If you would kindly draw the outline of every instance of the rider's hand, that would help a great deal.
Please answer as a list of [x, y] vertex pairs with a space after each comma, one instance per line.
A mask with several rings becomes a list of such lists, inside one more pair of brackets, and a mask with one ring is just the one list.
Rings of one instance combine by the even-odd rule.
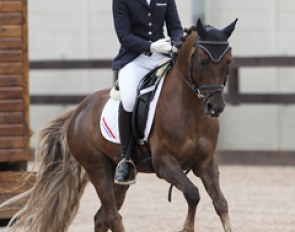
[[164, 39], [160, 39], [155, 42], [151, 43], [150, 50], [153, 54], [155, 52], [167, 54], [172, 51], [172, 47], [171, 43], [170, 38], [162, 38]]

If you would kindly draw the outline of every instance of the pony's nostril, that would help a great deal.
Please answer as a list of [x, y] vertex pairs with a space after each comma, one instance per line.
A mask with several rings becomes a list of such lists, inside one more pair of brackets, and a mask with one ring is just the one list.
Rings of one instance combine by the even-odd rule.
[[221, 112], [223, 111], [224, 107], [223, 105], [215, 105], [211, 103], [208, 102], [206, 105], [206, 114], [210, 117], [218, 117]]
[[207, 111], [211, 113], [209, 114], [214, 114], [215, 112], [215, 111], [212, 104], [210, 103], [208, 103], [207, 106]]

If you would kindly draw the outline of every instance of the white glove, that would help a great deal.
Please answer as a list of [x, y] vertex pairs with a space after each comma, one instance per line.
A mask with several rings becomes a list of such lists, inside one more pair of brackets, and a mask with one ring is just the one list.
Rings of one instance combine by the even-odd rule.
[[172, 46], [170, 40], [170, 38], [162, 38], [164, 39], [160, 39], [155, 42], [151, 43], [150, 50], [153, 54], [155, 52], [167, 54], [172, 51]]

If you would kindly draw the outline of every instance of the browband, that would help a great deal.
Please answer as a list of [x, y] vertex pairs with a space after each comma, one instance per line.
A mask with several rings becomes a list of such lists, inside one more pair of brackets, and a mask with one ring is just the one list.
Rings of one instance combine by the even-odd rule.
[[215, 63], [217, 63], [221, 60], [228, 50], [230, 50], [229, 42], [227, 41], [208, 41], [198, 40], [195, 45], [196, 48], [199, 47], [203, 49], [209, 56], [211, 60]]

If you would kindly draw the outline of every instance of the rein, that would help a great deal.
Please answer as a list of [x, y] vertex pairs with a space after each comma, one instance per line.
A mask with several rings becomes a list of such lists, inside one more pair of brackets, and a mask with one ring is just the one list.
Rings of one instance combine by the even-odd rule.
[[173, 59], [172, 57], [172, 62], [178, 75], [188, 86], [198, 97], [200, 99], [204, 98], [204, 95], [202, 95], [200, 89], [196, 86], [194, 82], [184, 77], [184, 76], [177, 67], [175, 61], [174, 57]]

